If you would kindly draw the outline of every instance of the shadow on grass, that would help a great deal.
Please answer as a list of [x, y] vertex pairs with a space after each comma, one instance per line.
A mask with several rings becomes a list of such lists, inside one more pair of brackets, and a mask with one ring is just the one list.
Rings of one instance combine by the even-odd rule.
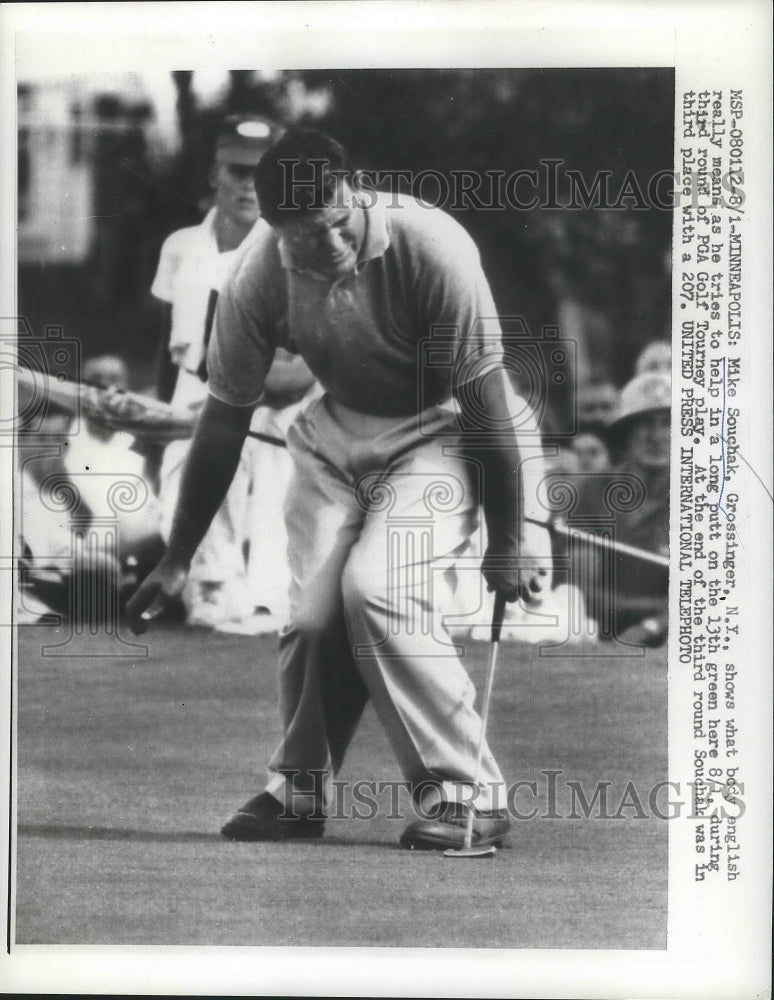
[[87, 826], [80, 826], [19, 824], [18, 835], [50, 839], [79, 840], [120, 841], [124, 840], [155, 842], [223, 842], [221, 834], [196, 831], [159, 831]]
[[[129, 841], [165, 843], [193, 843], [252, 844], [257, 842], [243, 841], [230, 841], [217, 832], [187, 831], [160, 831], [105, 827], [38, 824], [19, 824], [17, 830], [18, 836], [63, 840]], [[398, 843], [388, 843], [372, 840], [328, 836], [324, 838], [299, 838], [289, 841], [270, 842], [275, 846], [294, 844], [319, 847], [365, 847], [391, 851], [402, 850]]]

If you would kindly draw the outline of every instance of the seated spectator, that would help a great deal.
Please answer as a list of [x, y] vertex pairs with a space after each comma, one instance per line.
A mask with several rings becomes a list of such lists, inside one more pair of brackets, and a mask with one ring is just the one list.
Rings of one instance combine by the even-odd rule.
[[664, 372], [671, 376], [672, 362], [672, 350], [671, 343], [666, 340], [653, 340], [642, 350], [635, 363], [635, 374], [644, 374], [648, 372]]
[[[143, 457], [134, 450], [134, 436], [106, 429], [86, 418], [79, 425], [69, 414], [50, 404], [35, 436], [20, 434], [18, 451], [22, 496], [17, 518], [25, 611], [21, 621], [34, 620], [50, 610], [66, 617], [73, 613], [99, 624], [109, 600], [104, 588], [116, 586], [122, 605], [161, 555], [164, 546], [158, 531], [159, 513], [158, 500], [145, 483]], [[84, 364], [83, 382], [100, 388], [125, 390], [129, 384], [125, 363], [116, 356], [102, 356]], [[91, 539], [88, 544], [75, 544], [73, 528]]]
[[607, 444], [603, 436], [590, 430], [578, 432], [571, 441], [571, 449], [577, 459], [578, 471], [582, 473], [599, 473], [608, 471], [610, 467], [610, 456]]
[[589, 430], [598, 433], [603, 433], [615, 410], [618, 402], [618, 390], [610, 381], [595, 380], [579, 384], [577, 391], [577, 419], [578, 431]]
[[[616, 541], [662, 555], [668, 555], [669, 535], [669, 486], [671, 389], [669, 376], [661, 371], [636, 376], [622, 391], [618, 407], [607, 429], [607, 437], [615, 464], [608, 476], [585, 477], [577, 510], [580, 528], [585, 516], [591, 529], [595, 519], [610, 520]], [[658, 646], [665, 641], [667, 626], [668, 571], [653, 564], [627, 555], [616, 554], [612, 564], [613, 587], [604, 584], [610, 573], [602, 568], [605, 555], [597, 554], [586, 563], [591, 567], [581, 585], [586, 592], [590, 613], [602, 618], [611, 613], [613, 634], [626, 641]]]
[[560, 443], [549, 445], [545, 448], [545, 470], [547, 475], [572, 475], [580, 471], [580, 463], [577, 455], [571, 444]]
[[[92, 475], [79, 478], [79, 490], [94, 512], [106, 507], [106, 493], [111, 484], [119, 485], [123, 479], [134, 486], [140, 480], [145, 484], [137, 506], [129, 502], [118, 515], [118, 553], [123, 569], [138, 582], [153, 568], [163, 552], [164, 544], [159, 530], [161, 515], [160, 502], [147, 475], [144, 453], [133, 434], [104, 428], [92, 420], [85, 419], [77, 434], [69, 435], [67, 442], [66, 467], [73, 474], [88, 471]], [[84, 362], [82, 383], [104, 390], [128, 391], [130, 374], [123, 359], [114, 355], [101, 355]], [[111, 508], [107, 514], [114, 514]]]
[[[15, 457], [18, 464], [19, 504], [15, 511], [16, 552], [19, 570], [20, 605], [17, 609], [18, 624], [27, 624], [46, 618], [51, 611], [64, 616], [70, 613], [71, 582], [77, 571], [81, 580], [90, 572], [81, 559], [76, 570], [69, 519], [74, 515], [87, 519], [92, 513], [81, 498], [72, 492], [71, 510], [63, 512], [57, 498], [67, 505], [70, 478], [62, 455], [72, 415], [50, 403], [45, 413], [36, 417], [34, 434], [28, 433], [22, 421]], [[116, 562], [108, 570], [118, 571]], [[55, 447], [41, 447], [43, 441]]]

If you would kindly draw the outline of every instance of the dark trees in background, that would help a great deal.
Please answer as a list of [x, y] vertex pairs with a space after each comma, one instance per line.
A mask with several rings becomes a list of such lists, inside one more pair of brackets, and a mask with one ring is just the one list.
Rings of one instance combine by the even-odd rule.
[[[671, 70], [580, 70], [348, 71], [306, 74], [309, 85], [327, 82], [334, 92], [333, 111], [324, 123], [350, 148], [359, 164], [369, 168], [486, 172], [502, 171], [506, 177], [518, 170], [556, 171], [556, 205], [570, 203], [571, 191], [567, 171], [577, 171], [589, 191], [597, 178], [608, 172], [608, 204], [621, 200], [618, 208], [505, 210], [462, 209], [454, 212], [479, 243], [501, 313], [523, 313], [534, 331], [560, 320], [559, 303], [569, 299], [585, 307], [591, 351], [605, 349], [605, 358], [590, 358], [600, 372], [621, 383], [630, 376], [633, 350], [652, 339], [669, 335], [671, 303], [670, 284], [671, 211], [642, 207], [637, 190], [647, 199], [650, 179], [673, 168], [674, 77]], [[524, 205], [535, 192], [531, 184], [520, 181], [516, 195]], [[550, 192], [542, 182], [538, 194], [544, 204]], [[666, 201], [670, 185], [662, 182], [659, 195]], [[541, 161], [561, 161], [554, 167], [541, 166]], [[431, 199], [439, 188], [427, 182]], [[630, 189], [635, 192], [631, 198], [618, 197]], [[486, 185], [480, 199], [486, 204]]]
[[[326, 115], [299, 119], [332, 132], [350, 150], [356, 165], [370, 171], [428, 171], [418, 193], [452, 211], [478, 242], [501, 315], [523, 315], [536, 336], [543, 326], [559, 324], [562, 335], [581, 338], [588, 375], [626, 382], [637, 350], [650, 340], [669, 336], [671, 308], [670, 254], [672, 225], [669, 178], [653, 188], [653, 179], [673, 169], [674, 76], [671, 69], [477, 70], [359, 70], [288, 72], [270, 81], [249, 72], [233, 72], [223, 108], [198, 114], [199, 134], [212, 133], [219, 113], [245, 110], [270, 115], [290, 125], [285, 89], [288, 82], [331, 94]], [[538, 171], [538, 187], [521, 180], [514, 193], [524, 205], [535, 194], [548, 208], [499, 207], [489, 180], [498, 172], [506, 179], [518, 171]], [[478, 190], [454, 203], [444, 197], [433, 171], [451, 178], [452, 170], [483, 178]], [[591, 207], [582, 209], [584, 191], [592, 193]], [[549, 172], [556, 182], [554, 194], [546, 185]], [[595, 181], [604, 183], [594, 200]], [[573, 189], [567, 171], [577, 178]], [[654, 193], [663, 207], [653, 206]]]
[[[162, 239], [175, 228], [199, 221], [209, 201], [208, 173], [216, 127], [223, 113], [247, 111], [271, 116], [287, 125], [298, 119], [328, 130], [350, 149], [357, 166], [370, 170], [467, 172], [484, 180], [476, 193], [481, 205], [493, 204], [487, 180], [496, 172], [507, 178], [519, 170], [539, 172], [539, 185], [521, 181], [516, 191], [524, 204], [535, 194], [544, 202], [551, 196], [545, 180], [548, 169], [556, 176], [555, 208], [475, 208], [475, 195], [458, 206], [444, 203], [477, 240], [501, 315], [523, 315], [534, 333], [549, 323], [581, 341], [588, 374], [609, 377], [620, 385], [629, 378], [636, 350], [650, 340], [669, 336], [671, 304], [670, 256], [672, 212], [639, 204], [638, 190], [648, 201], [651, 178], [673, 168], [674, 75], [670, 69], [516, 70], [509, 69], [292, 71], [267, 80], [250, 71], [234, 70], [221, 106], [198, 106], [191, 71], [174, 72], [181, 143], [179, 154], [166, 164], [147, 164], [138, 141], [125, 155], [100, 157], [101, 190], [128, 185], [132, 193], [130, 254], [136, 255], [143, 281], [149, 281]], [[111, 348], [142, 366], [148, 362], [155, 346], [148, 289], [133, 289], [133, 304], [114, 294], [83, 298], [85, 305], [51, 303], [52, 283], [43, 271], [20, 277], [20, 307], [53, 318], [83, 313], [68, 332], [86, 331], [85, 353]], [[567, 171], [574, 171], [589, 192], [597, 179], [606, 177], [608, 207], [564, 208], [572, 194]], [[329, 95], [306, 115], [298, 87]], [[439, 184], [428, 175], [419, 193], [431, 201], [439, 199]], [[665, 201], [671, 189], [664, 181], [658, 191]], [[126, 291], [126, 275], [116, 287]]]

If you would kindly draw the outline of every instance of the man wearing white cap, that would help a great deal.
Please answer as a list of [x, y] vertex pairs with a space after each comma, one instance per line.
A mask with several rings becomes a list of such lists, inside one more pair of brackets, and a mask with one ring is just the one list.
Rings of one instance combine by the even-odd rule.
[[[218, 134], [210, 181], [214, 194], [213, 206], [199, 225], [178, 230], [169, 236], [162, 247], [158, 269], [151, 289], [154, 296], [168, 304], [167, 359], [176, 370], [172, 392], [160, 390], [175, 407], [199, 410], [207, 397], [206, 352], [213, 329], [218, 296], [233, 265], [263, 229], [254, 182], [254, 171], [263, 153], [281, 133], [279, 126], [258, 117], [234, 117], [227, 119]], [[254, 616], [255, 605], [266, 606], [266, 599], [260, 592], [260, 580], [249, 587], [244, 552], [246, 542], [252, 468], [265, 457], [257, 442], [248, 441], [230, 489], [193, 559], [190, 578], [183, 594], [189, 624], [222, 629], [272, 630], [276, 623], [270, 615]], [[265, 430], [285, 405], [297, 403], [314, 381], [302, 360], [285, 354], [278, 357], [264, 393], [271, 406], [259, 407], [253, 420]], [[163, 504], [161, 532], [168, 541], [182, 471], [191, 443], [182, 440], [167, 446], [160, 470], [160, 493]], [[281, 517], [283, 470], [271, 469], [272, 495], [264, 498], [263, 509], [251, 511], [261, 535], [274, 538], [285, 531]], [[282, 570], [283, 562], [272, 568], [273, 580]]]

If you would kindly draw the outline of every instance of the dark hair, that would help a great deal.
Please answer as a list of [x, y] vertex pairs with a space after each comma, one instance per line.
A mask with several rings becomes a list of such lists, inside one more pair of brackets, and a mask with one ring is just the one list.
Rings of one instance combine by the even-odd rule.
[[265, 153], [256, 169], [255, 182], [262, 215], [269, 225], [275, 225], [291, 217], [321, 210], [333, 201], [337, 184], [344, 180], [351, 181], [354, 173], [348, 154], [337, 141], [317, 130], [292, 128]]

